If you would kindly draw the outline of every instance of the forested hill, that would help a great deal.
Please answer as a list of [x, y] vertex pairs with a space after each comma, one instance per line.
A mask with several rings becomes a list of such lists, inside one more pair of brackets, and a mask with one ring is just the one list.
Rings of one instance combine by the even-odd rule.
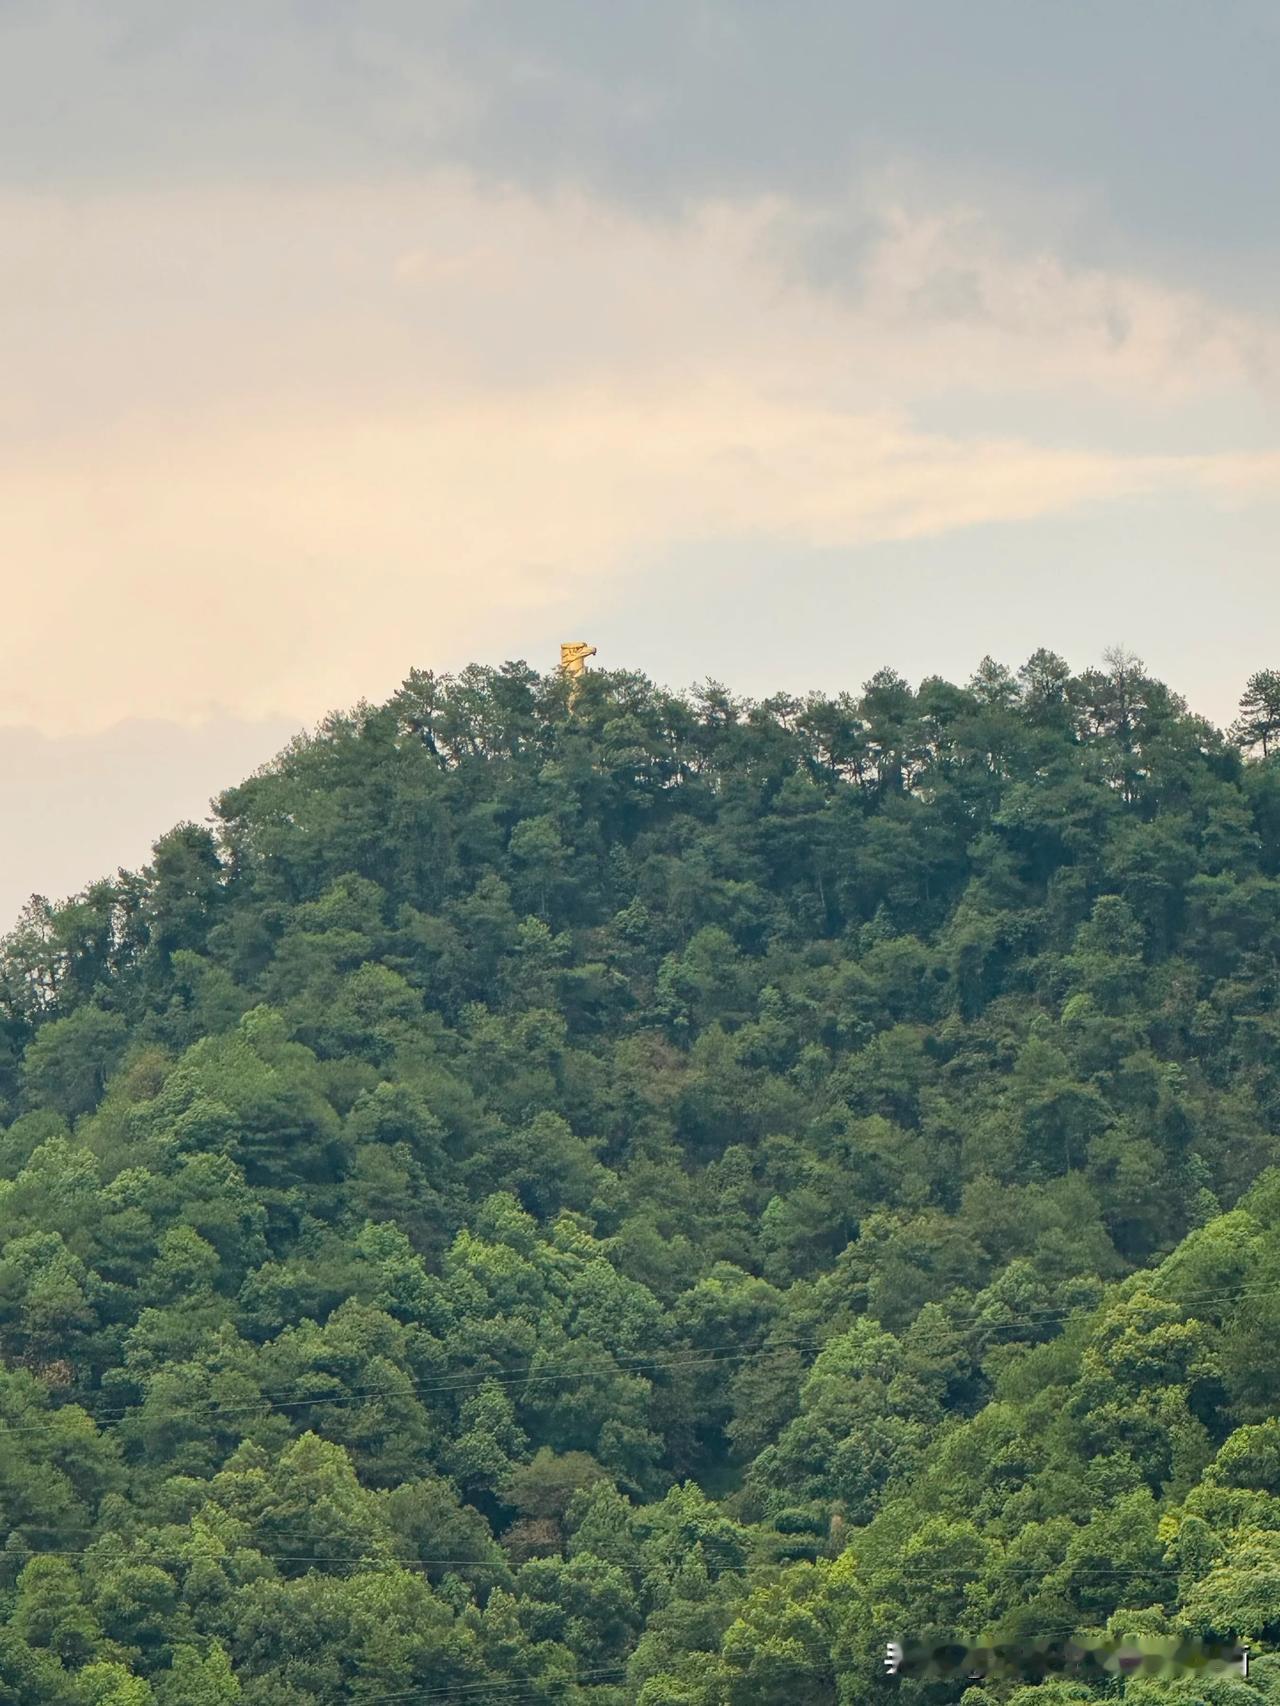
[[[216, 830], [183, 825], [157, 842], [152, 863], [56, 906], [34, 901], [3, 945], [0, 984], [0, 1701], [22, 1706], [330, 1706], [455, 1701], [624, 1706], [846, 1706], [957, 1700], [964, 1684], [888, 1683], [878, 1661], [889, 1636], [1168, 1629], [1280, 1643], [1280, 757], [1280, 676], [1257, 675], [1228, 737], [1122, 654], [1081, 675], [1042, 652], [1015, 674], [986, 661], [966, 687], [878, 673], [858, 695], [742, 703], [717, 687], [675, 696], [632, 674], [590, 673], [571, 708], [567, 682], [514, 665], [443, 679], [416, 671], [388, 704], [333, 718], [218, 802]], [[1280, 1700], [1280, 1658], [1260, 1657], [1248, 1681], [1117, 1682], [1136, 1702]], [[1086, 1687], [1052, 1681], [1026, 1701], [1070, 1701]]]

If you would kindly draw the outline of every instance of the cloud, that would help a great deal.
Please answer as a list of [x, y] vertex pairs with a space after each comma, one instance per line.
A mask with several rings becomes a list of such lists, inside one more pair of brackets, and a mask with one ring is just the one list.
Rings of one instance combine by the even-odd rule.
[[[1124, 398], [1269, 383], [1276, 368], [1277, 319], [1244, 313], [1137, 272], [1073, 266], [1044, 245], [1027, 248], [978, 206], [903, 194], [897, 181], [870, 181], [854, 202], [833, 204], [819, 216], [780, 199], [706, 202], [678, 221], [656, 224], [576, 193], [548, 200], [445, 173], [373, 184], [235, 186], [82, 198], [0, 195], [0, 449], [126, 427], [140, 416], [240, 420], [280, 404], [361, 409], [472, 387], [512, 388], [729, 371], [868, 413], [944, 389], [1090, 388]], [[857, 284], [843, 291], [811, 276], [811, 243], [819, 240], [848, 254]]]
[[[411, 659], [451, 668], [475, 654], [552, 656], [562, 628], [632, 638], [644, 604], [659, 674], [678, 625], [691, 658], [725, 637], [724, 592], [747, 555], [766, 649], [797, 607], [881, 608], [880, 635], [900, 632], [895, 576], [927, 564], [933, 624], [959, 647], [1021, 588], [1019, 636], [1046, 595], [1102, 621], [1068, 570], [1073, 542], [1107, 567], [1094, 589], [1127, 574], [1151, 609], [1182, 625], [1193, 662], [1207, 643], [1194, 587], [1237, 542], [1241, 609], [1253, 610], [1273, 558], [1278, 327], [1271, 286], [1278, 238], [1268, 179], [1280, 139], [1275, 87], [1280, 26], [1271, 0], [1169, 9], [1154, 33], [1146, 8], [1008, 0], [968, 9], [947, 0], [615, 0], [434, 0], [236, 0], [204, 9], [149, 0], [0, 0], [0, 558], [7, 568], [0, 648], [0, 718], [86, 738], [123, 717], [310, 716], [392, 687]], [[981, 562], [995, 554], [1009, 576], [985, 603]], [[1180, 550], [1184, 597], [1163, 593]]]
[[[679, 220], [653, 222], [576, 193], [545, 199], [448, 173], [381, 184], [205, 188], [65, 200], [0, 197], [0, 557], [24, 567], [7, 589], [0, 716], [54, 730], [94, 728], [128, 715], [198, 716], [211, 695], [245, 715], [322, 710], [394, 684], [411, 654], [459, 661], [562, 611], [668, 548], [733, 536], [797, 547], [856, 547], [1038, 517], [1189, 485], [1219, 503], [1256, 493], [1272, 445], [1195, 440], [1205, 400], [1249, 394], [1273, 326], [1138, 275], [1072, 267], [1046, 250], [1025, 251], [975, 208], [925, 206], [875, 190], [859, 291], [817, 290], [786, 249], [803, 218], [779, 200], [707, 202]], [[1111, 433], [1083, 446], [1042, 429], [1047, 401], [1106, 399]], [[961, 431], [922, 425], [937, 401], [998, 392], [1013, 400], [998, 431], [971, 405]], [[1192, 443], [1173, 456], [1150, 433], [1151, 412], [1185, 421]]]
[[1280, 324], [1274, 316], [1227, 307], [1207, 295], [1136, 271], [1074, 264], [1042, 242], [1030, 245], [982, 205], [960, 199], [936, 199], [928, 183], [896, 172], [864, 181], [857, 193], [818, 210], [783, 203], [762, 225], [759, 255], [776, 273], [889, 333], [895, 357], [910, 343], [932, 363], [945, 356], [947, 381], [971, 382], [985, 368], [1006, 383], [1016, 366], [1025, 384], [1186, 393], [1226, 385], [1274, 385], [1280, 353]]
[[1274, 502], [1280, 490], [1280, 451], [1202, 458], [1195, 467], [1196, 476], [1205, 489], [1230, 502], [1249, 502], [1256, 499], [1266, 499]]
[[[924, 434], [888, 419], [770, 400], [740, 385], [704, 383], [692, 389], [639, 388], [628, 398], [582, 388], [466, 400], [358, 420], [274, 419], [237, 435], [123, 442], [89, 471], [56, 466], [0, 475], [0, 547], [8, 560], [41, 560], [42, 574], [11, 589], [3, 710], [51, 725], [114, 718], [146, 702], [190, 714], [212, 681], [225, 699], [256, 715], [286, 704], [320, 705], [353, 697], [360, 682], [393, 681], [406, 664], [406, 644], [429, 656], [454, 655], [493, 631], [495, 616], [565, 604], [579, 587], [619, 575], [633, 555], [669, 542], [747, 535], [818, 547], [861, 545], [1070, 511], [1084, 504], [1199, 481], [1225, 486], [1263, 479], [1266, 463], [1251, 457], [1236, 476], [1230, 459], [1121, 458], [999, 441], [958, 442]], [[41, 630], [57, 641], [58, 671], [46, 671], [29, 638]]]
[[968, 8], [943, 0], [793, 0], [785, 7], [752, 0], [494, 0], [384, 0], [244, 1], [197, 9], [147, 0], [8, 0], [0, 9], [0, 172], [10, 185], [138, 187], [247, 179], [296, 183], [461, 167], [541, 195], [572, 187], [629, 208], [664, 214], [717, 198], [827, 202], [865, 167], [908, 157], [971, 187], [1000, 176], [1048, 202], [1071, 196], [1084, 206], [1057, 241], [1107, 265], [1154, 253], [1186, 279], [1218, 272], [1219, 286], [1264, 295], [1278, 245], [1269, 174], [1280, 140], [1276, 87], [1280, 30], [1272, 0], [1237, 0], [1230, 8], [1168, 7], [1159, 14], [1102, 1], [1000, 0]]

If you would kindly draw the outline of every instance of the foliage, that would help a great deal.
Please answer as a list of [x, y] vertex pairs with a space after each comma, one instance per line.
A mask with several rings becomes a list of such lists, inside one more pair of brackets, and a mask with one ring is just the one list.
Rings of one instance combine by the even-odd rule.
[[[0, 1700], [52, 1706], [320, 1706], [414, 1698], [682, 1706], [848, 1706], [881, 1698], [885, 1639], [1133, 1630], [1252, 1640], [1258, 1689], [1280, 1688], [1280, 1242], [1280, 697], [1272, 670], [1253, 676], [1227, 739], [1123, 652], [1079, 675], [1044, 651], [1015, 674], [986, 659], [966, 688], [878, 672], [858, 695], [740, 701], [714, 683], [680, 696], [627, 673], [543, 679], [520, 664], [443, 678], [415, 671], [388, 704], [333, 717], [219, 800], [213, 829], [184, 824], [156, 844], [153, 862], [59, 905], [33, 898], [0, 956]], [[1035, 1698], [1077, 1700], [1100, 1690], [1235, 1706], [1241, 1683], [1051, 1680]], [[938, 1684], [902, 1684], [924, 1706], [960, 1695]]]

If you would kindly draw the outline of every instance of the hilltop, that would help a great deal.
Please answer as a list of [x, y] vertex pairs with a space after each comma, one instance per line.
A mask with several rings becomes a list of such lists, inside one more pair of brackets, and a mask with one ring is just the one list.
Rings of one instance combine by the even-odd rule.
[[[151, 863], [57, 905], [33, 900], [0, 957], [0, 1701], [73, 1706], [330, 1706], [394, 1698], [658, 1706], [845, 1706], [884, 1698], [877, 1655], [893, 1633], [1146, 1629], [1280, 1640], [1280, 756], [1280, 683], [1255, 675], [1228, 736], [1122, 653], [1081, 674], [1044, 651], [1015, 673], [986, 660], [966, 686], [879, 672], [856, 694], [744, 702], [715, 684], [679, 695], [627, 672], [541, 677], [520, 663], [443, 678], [415, 670], [390, 702], [331, 717], [218, 800], [212, 826], [181, 825], [157, 841]], [[1262, 1656], [1246, 1683], [1124, 1684], [1136, 1702], [1280, 1698], [1279, 1662]], [[903, 1684], [922, 1701], [959, 1698], [944, 1685]]]

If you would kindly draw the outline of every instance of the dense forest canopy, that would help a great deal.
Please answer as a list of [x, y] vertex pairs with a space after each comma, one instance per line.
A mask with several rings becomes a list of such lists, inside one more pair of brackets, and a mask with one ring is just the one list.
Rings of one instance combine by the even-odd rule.
[[[1123, 652], [1080, 674], [1046, 651], [1014, 673], [986, 659], [966, 687], [878, 672], [858, 694], [743, 702], [716, 685], [675, 695], [632, 673], [589, 673], [578, 692], [519, 663], [445, 678], [416, 670], [387, 704], [333, 717], [217, 802], [214, 828], [179, 825], [144, 869], [26, 909], [0, 957], [0, 1701], [33, 1706], [312, 1706], [451, 1700], [625, 1706], [851, 1706], [958, 1701], [965, 1682], [887, 1682], [879, 1662], [886, 1638], [1154, 1631], [1253, 1642], [1252, 1679], [1110, 1682], [1139, 1705], [1280, 1696], [1280, 1376], [1280, 673], [1255, 674], [1225, 736]], [[972, 1687], [965, 1702], [1088, 1699], [1089, 1683]]]

